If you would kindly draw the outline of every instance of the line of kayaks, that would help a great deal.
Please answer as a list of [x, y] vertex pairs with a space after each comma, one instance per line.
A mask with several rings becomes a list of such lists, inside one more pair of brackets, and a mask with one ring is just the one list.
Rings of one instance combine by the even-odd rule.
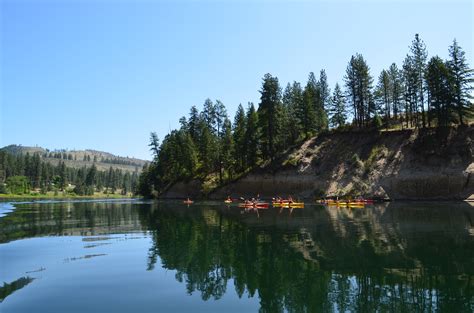
[[[363, 208], [367, 204], [373, 204], [375, 201], [368, 199], [342, 200], [324, 199], [326, 200], [318, 200], [317, 203], [324, 204], [329, 206], [346, 207], [359, 207]], [[271, 205], [274, 207], [287, 208], [304, 208], [304, 202], [297, 202], [290, 200], [283, 199], [272, 201]], [[258, 201], [250, 201], [246, 201], [238, 204], [239, 207], [244, 208], [259, 208], [264, 209], [270, 207], [270, 203]], [[236, 202], [237, 201], [229, 198], [224, 200], [224, 203], [229, 204]], [[189, 199], [184, 200], [183, 204], [189, 205], [195, 202]]]

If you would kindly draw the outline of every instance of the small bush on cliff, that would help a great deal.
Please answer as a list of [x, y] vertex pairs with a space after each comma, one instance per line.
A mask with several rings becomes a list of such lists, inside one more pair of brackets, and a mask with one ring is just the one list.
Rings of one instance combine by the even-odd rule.
[[354, 153], [352, 157], [351, 158], [351, 163], [356, 169], [360, 169], [363, 168], [364, 164], [357, 153]]
[[283, 166], [289, 166], [296, 167], [298, 163], [298, 158], [296, 157], [291, 157], [283, 162]]
[[377, 161], [387, 156], [388, 154], [388, 148], [383, 145], [379, 145], [381, 146], [374, 146], [371, 151], [366, 161], [365, 162], [365, 171], [366, 173], [373, 169]]

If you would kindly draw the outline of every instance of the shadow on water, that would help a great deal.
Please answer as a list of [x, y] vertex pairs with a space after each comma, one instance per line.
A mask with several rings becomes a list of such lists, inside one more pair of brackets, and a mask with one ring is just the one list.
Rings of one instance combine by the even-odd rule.
[[0, 219], [0, 243], [38, 236], [60, 235], [103, 236], [116, 233], [144, 232], [151, 236], [152, 243], [147, 256], [147, 270], [152, 271], [157, 264], [174, 271], [176, 280], [184, 284], [189, 294], [198, 293], [203, 300], [220, 299], [227, 291], [230, 281], [238, 295], [258, 296], [262, 312], [275, 312], [358, 311], [363, 312], [386, 311], [406, 311], [429, 312], [433, 311], [472, 312], [474, 308], [473, 292], [474, 280], [474, 208], [466, 203], [393, 203], [355, 209], [315, 206], [292, 210], [269, 209], [256, 212], [211, 203], [186, 207], [176, 203], [75, 203], [71, 202], [59, 204], [51, 203], [19, 205], [17, 209]]
[[22, 277], [10, 283], [6, 283], [6, 281], [0, 288], [0, 303], [4, 301], [8, 296], [12, 294], [16, 291], [23, 288], [24, 287], [31, 283], [31, 282], [35, 279], [30, 277], [26, 276], [28, 277]]

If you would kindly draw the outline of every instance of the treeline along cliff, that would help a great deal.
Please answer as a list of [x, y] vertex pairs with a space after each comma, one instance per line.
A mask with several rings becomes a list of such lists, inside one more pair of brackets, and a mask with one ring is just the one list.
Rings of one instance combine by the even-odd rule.
[[160, 142], [156, 133], [152, 133], [150, 145], [154, 160], [142, 172], [137, 189], [140, 194], [149, 197], [175, 197], [198, 196], [221, 197], [229, 194], [242, 195], [296, 195], [304, 197], [345, 196], [373, 196], [395, 199], [467, 198], [473, 193], [470, 175], [472, 171], [472, 126], [473, 110], [472, 97], [473, 71], [469, 68], [464, 52], [455, 39], [449, 49], [449, 59], [443, 60], [437, 56], [428, 57], [427, 49], [420, 36], [416, 35], [401, 66], [394, 63], [380, 73], [375, 85], [368, 65], [362, 54], [355, 54], [349, 60], [342, 84], [336, 84], [331, 92], [325, 71], [321, 70], [318, 78], [311, 72], [304, 87], [298, 82], [289, 83], [283, 90], [277, 77], [267, 74], [263, 77], [258, 106], [250, 102], [245, 110], [240, 104], [232, 122], [222, 101], [206, 99], [201, 112], [193, 105], [188, 116], [180, 119], [180, 128], [172, 131]]

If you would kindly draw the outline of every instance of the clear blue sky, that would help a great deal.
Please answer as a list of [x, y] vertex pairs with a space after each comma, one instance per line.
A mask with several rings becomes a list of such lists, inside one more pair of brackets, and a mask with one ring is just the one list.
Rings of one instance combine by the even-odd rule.
[[473, 67], [473, 6], [471, 1], [327, 1], [320, 2], [270, 1], [149, 1], [75, 0], [65, 1], [19, 0], [1, 0], [1, 76], [0, 147], [8, 144], [39, 145], [49, 148], [92, 149], [149, 159], [148, 140], [150, 131], [156, 131], [161, 140], [171, 128], [177, 127], [180, 116], [187, 115], [191, 106], [196, 104], [200, 108], [207, 97], [223, 101], [232, 117], [239, 103], [258, 102], [261, 78], [268, 72], [279, 77], [282, 86], [293, 79], [304, 83], [310, 71], [326, 70], [331, 87], [342, 80], [347, 63], [353, 53], [362, 53], [370, 65], [372, 75], [376, 78], [381, 70], [394, 62], [400, 65], [415, 34], [419, 33], [427, 45], [429, 56], [438, 55], [443, 58], [448, 57], [448, 47], [455, 37], [466, 52], [469, 63]]

